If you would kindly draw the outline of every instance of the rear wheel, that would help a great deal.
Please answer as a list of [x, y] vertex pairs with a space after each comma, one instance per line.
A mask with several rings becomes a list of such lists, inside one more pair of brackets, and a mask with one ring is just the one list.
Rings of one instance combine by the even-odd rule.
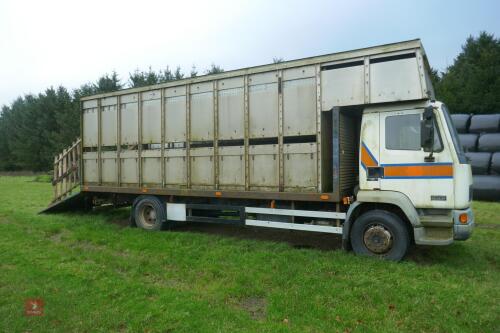
[[410, 243], [410, 238], [408, 229], [400, 217], [390, 212], [379, 210], [376, 210], [365, 213], [356, 219], [352, 227], [350, 238], [353, 250], [356, 254], [372, 256], [397, 261], [401, 260], [407, 253]]
[[141, 228], [147, 230], [159, 230], [163, 229], [166, 225], [166, 211], [165, 204], [159, 198], [152, 196], [141, 196], [136, 199], [133, 210], [132, 214], [136, 225]]

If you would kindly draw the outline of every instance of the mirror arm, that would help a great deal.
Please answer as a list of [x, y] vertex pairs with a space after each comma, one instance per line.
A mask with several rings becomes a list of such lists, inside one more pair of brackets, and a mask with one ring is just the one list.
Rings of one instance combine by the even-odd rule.
[[433, 141], [430, 147], [430, 151], [429, 155], [424, 158], [424, 161], [427, 162], [435, 162], [435, 157], [433, 156], [434, 150], [434, 134], [433, 137]]
[[435, 162], [435, 159], [433, 155], [434, 151], [433, 152], [433, 147], [432, 147], [429, 155], [424, 158], [424, 161], [427, 162]]

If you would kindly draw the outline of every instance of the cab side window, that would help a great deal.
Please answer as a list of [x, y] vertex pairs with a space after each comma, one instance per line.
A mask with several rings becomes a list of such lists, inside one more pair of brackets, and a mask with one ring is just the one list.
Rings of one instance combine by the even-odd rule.
[[421, 116], [418, 114], [410, 114], [408, 115], [399, 115], [386, 117], [385, 122], [385, 130], [386, 128], [385, 139], [386, 149], [397, 150], [421, 150], [420, 137], [420, 120]]
[[[409, 114], [405, 115], [389, 116], [385, 118], [385, 127], [386, 131], [385, 136], [385, 143], [386, 149], [395, 150], [413, 150], [417, 151], [421, 150], [420, 126], [421, 116], [420, 114]], [[434, 152], [440, 152], [443, 148], [438, 128], [434, 122]]]

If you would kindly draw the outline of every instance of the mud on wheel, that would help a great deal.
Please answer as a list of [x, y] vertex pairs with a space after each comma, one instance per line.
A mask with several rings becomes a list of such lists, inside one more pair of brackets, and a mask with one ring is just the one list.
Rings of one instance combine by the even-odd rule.
[[350, 237], [353, 250], [356, 254], [372, 256], [397, 261], [402, 259], [407, 253], [410, 243], [410, 237], [408, 229], [404, 221], [399, 217], [391, 212], [380, 210], [374, 210], [363, 214], [356, 219], [352, 227]]
[[165, 204], [158, 198], [154, 196], [139, 196], [136, 200], [133, 206], [132, 215], [136, 225], [141, 228], [147, 230], [160, 230], [166, 228], [166, 211]]

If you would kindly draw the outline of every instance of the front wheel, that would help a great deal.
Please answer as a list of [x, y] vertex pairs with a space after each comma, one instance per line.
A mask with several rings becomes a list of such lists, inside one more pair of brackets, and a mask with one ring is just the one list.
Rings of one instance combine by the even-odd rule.
[[358, 217], [353, 224], [350, 236], [353, 250], [356, 254], [372, 256], [397, 261], [401, 260], [407, 253], [410, 243], [410, 236], [407, 227], [400, 217], [390, 212], [381, 210], [374, 210], [365, 213]]

